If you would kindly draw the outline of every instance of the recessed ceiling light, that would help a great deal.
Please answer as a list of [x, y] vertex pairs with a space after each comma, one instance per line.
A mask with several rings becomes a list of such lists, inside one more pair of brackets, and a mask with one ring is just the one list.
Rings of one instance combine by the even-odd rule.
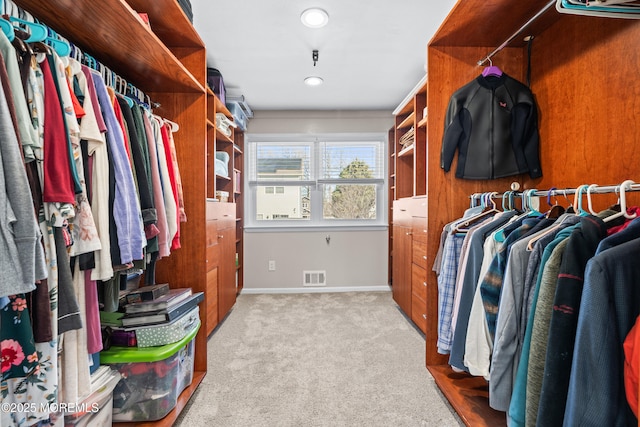
[[318, 8], [309, 8], [302, 12], [301, 19], [302, 23], [306, 26], [312, 28], [320, 28], [324, 26], [328, 23], [329, 16], [325, 10]]
[[321, 77], [315, 76], [310, 76], [306, 78], [305, 77], [304, 82], [309, 86], [318, 86], [322, 84], [323, 83], [323, 79]]

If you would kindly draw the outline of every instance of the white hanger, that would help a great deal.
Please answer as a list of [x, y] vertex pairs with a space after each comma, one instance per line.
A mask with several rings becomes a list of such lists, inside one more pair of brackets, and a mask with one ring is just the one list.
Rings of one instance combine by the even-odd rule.
[[628, 214], [627, 209], [626, 203], [626, 199], [625, 190], [631, 189], [631, 185], [635, 183], [634, 181], [630, 180], [625, 180], [620, 186], [620, 212], [607, 217], [602, 221], [606, 222], [610, 222], [612, 220], [623, 216], [628, 219], [634, 219], [638, 214]]
[[587, 197], [588, 209], [591, 214], [595, 216], [598, 214], [594, 211], [592, 201], [591, 195], [591, 191], [597, 188], [599, 186], [595, 184], [592, 184], [588, 186], [587, 191]]

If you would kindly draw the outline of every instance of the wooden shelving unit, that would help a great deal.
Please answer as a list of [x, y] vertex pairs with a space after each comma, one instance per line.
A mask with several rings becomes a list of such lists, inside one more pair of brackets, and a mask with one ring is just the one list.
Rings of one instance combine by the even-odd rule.
[[[419, 236], [424, 235], [421, 231], [425, 229], [426, 205], [424, 198], [426, 191], [426, 126], [419, 127], [418, 122], [427, 120], [422, 115], [425, 107], [427, 85], [425, 77], [414, 88], [399, 107], [394, 111], [395, 125], [389, 133], [389, 148], [390, 182], [389, 213], [390, 225], [389, 229], [390, 267], [390, 278], [394, 299], [409, 318], [411, 318], [419, 329], [426, 333], [426, 324], [425, 281], [420, 277], [425, 276], [426, 264], [419, 254], [424, 251], [424, 245]], [[412, 133], [411, 143], [407, 146], [403, 138]]]
[[[207, 87], [208, 111], [208, 119], [214, 126], [208, 130], [208, 140], [207, 169], [210, 174], [207, 178], [207, 198], [208, 214], [207, 221], [211, 222], [208, 232], [208, 241], [212, 247], [209, 251], [212, 255], [208, 263], [209, 274], [208, 285], [212, 294], [217, 294], [208, 309], [210, 320], [207, 329], [207, 335], [211, 334], [215, 328], [226, 316], [235, 303], [236, 297], [242, 286], [243, 271], [241, 262], [243, 245], [242, 221], [243, 209], [242, 181], [244, 133], [232, 127], [231, 135], [227, 135], [215, 126], [217, 114], [221, 113], [233, 121], [233, 117], [229, 110], [211, 90]], [[227, 174], [216, 168], [216, 152], [224, 152], [228, 155]], [[226, 201], [218, 196], [218, 192], [226, 192]]]
[[[202, 326], [195, 339], [194, 380], [179, 397], [176, 407], [162, 420], [139, 425], [169, 426], [173, 424], [205, 376], [207, 368], [207, 334], [218, 315], [207, 317], [207, 308], [217, 306], [217, 275], [212, 275], [209, 262], [221, 262], [226, 253], [235, 301], [237, 267], [234, 259], [238, 246], [242, 246], [241, 234], [237, 238], [237, 226], [243, 222], [235, 220], [237, 203], [228, 203], [231, 219], [228, 233], [229, 247], [219, 252], [210, 240], [211, 234], [217, 235], [217, 227], [207, 220], [209, 193], [215, 194], [216, 178], [214, 162], [216, 145], [215, 109], [229, 113], [227, 108], [220, 102], [206, 85], [206, 53], [204, 44], [191, 23], [175, 0], [105, 0], [101, 1], [79, 0], [73, 2], [66, 0], [15, 0], [16, 4], [141, 90], [160, 106], [154, 112], [178, 124], [180, 129], [174, 136], [181, 171], [187, 221], [181, 224], [181, 248], [157, 263], [156, 281], [169, 283], [174, 287], [191, 287], [193, 292], [205, 292], [204, 309], [200, 309]], [[235, 134], [233, 138], [222, 138], [232, 153], [239, 137]], [[145, 25], [137, 12], [149, 14], [150, 26]], [[232, 201], [241, 202], [241, 193], [234, 193]], [[229, 169], [243, 170], [240, 153], [240, 162]], [[228, 304], [233, 299], [225, 294], [224, 302]]]
[[[455, 178], [454, 172], [445, 173], [440, 167], [440, 150], [448, 102], [453, 92], [478, 76], [482, 70], [476, 63], [506, 41], [543, 8], [544, 4], [532, 2], [493, 1], [489, 7], [481, 0], [464, 0], [457, 3], [428, 45], [427, 132], [429, 146], [427, 152], [427, 262], [432, 263], [436, 255], [442, 227], [451, 220], [460, 217], [469, 204], [469, 194], [508, 190], [512, 182], [519, 182], [522, 189], [533, 188], [541, 189], [575, 187], [588, 182], [616, 183], [638, 176], [639, 153], [636, 149], [640, 131], [632, 99], [616, 96], [619, 92], [634, 93], [640, 91], [640, 82], [636, 77], [638, 69], [638, 54], [627, 49], [640, 38], [640, 24], [634, 20], [564, 15], [551, 8], [528, 26], [492, 58], [492, 62], [510, 76], [524, 82], [527, 74], [527, 46], [523, 40], [525, 36], [534, 35], [531, 62], [531, 88], [536, 97], [539, 111], [540, 153], [543, 177], [532, 181], [528, 174], [493, 180], [464, 180]], [[426, 342], [425, 361], [436, 382], [467, 426], [506, 426], [506, 414], [489, 408], [486, 380], [463, 374], [453, 373], [447, 364], [448, 358], [437, 353], [436, 346]], [[427, 274], [427, 329], [437, 327], [437, 302], [436, 275], [428, 269]], [[583, 111], [608, 111], [594, 120], [592, 114], [567, 117], [566, 104], [579, 105]], [[575, 79], [585, 69], [607, 69], [607, 79]], [[557, 103], [562, 98], [566, 103]]]

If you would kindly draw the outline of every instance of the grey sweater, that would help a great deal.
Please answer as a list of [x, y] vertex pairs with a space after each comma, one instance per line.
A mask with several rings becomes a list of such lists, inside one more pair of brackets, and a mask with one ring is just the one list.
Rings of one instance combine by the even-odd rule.
[[2, 276], [0, 283], [0, 296], [29, 292], [35, 289], [35, 281], [47, 277], [43, 247], [40, 242], [40, 232], [34, 211], [32, 198], [20, 151], [20, 147], [10, 114], [7, 102], [11, 99], [4, 91], [0, 90], [0, 269]]

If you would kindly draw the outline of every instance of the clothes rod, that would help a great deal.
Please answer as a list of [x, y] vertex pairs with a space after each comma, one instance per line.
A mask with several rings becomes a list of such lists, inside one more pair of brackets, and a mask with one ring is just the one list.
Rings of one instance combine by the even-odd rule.
[[[577, 188], [555, 189], [555, 188], [547, 190], [533, 190], [529, 196], [532, 197], [542, 197], [564, 195], [562, 196], [573, 195], [580, 190], [586, 195], [587, 186], [586, 184]], [[471, 198], [480, 198], [485, 194], [494, 199], [499, 199], [512, 194], [515, 197], [520, 197], [527, 194], [528, 189], [523, 191], [511, 191], [500, 193], [496, 192], [492, 193], [476, 193], [469, 196]], [[620, 191], [621, 184], [616, 185], [594, 186], [590, 191], [591, 194], [596, 194], [619, 193]], [[625, 188], [625, 192], [633, 192], [640, 191], [640, 184], [630, 184]]]
[[551, 0], [548, 4], [543, 7], [540, 11], [531, 18], [506, 40], [498, 47], [482, 59], [480, 59], [477, 63], [478, 66], [482, 66], [485, 62], [490, 61], [490, 59], [508, 45], [520, 34], [531, 24], [535, 21], [541, 16], [556, 3], [556, 0]]

